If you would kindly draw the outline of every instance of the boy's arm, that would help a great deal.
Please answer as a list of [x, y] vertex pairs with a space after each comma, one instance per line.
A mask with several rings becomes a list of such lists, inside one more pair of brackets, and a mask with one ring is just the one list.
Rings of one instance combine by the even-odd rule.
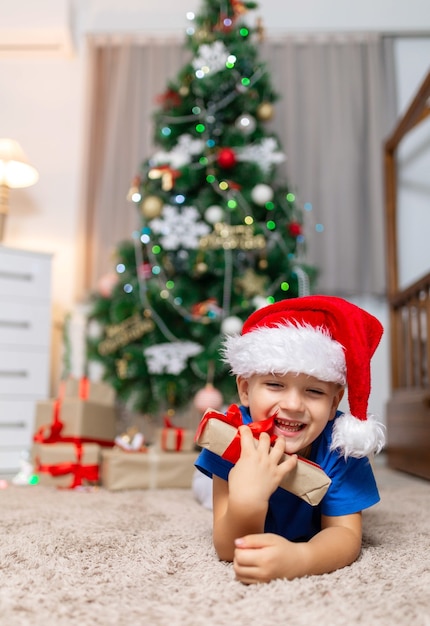
[[236, 538], [245, 534], [250, 535], [257, 533], [263, 533], [265, 519], [267, 512], [267, 505], [260, 507], [260, 510], [250, 511], [246, 505], [241, 506], [240, 501], [236, 504], [233, 502], [229, 502], [229, 495], [228, 482], [216, 476], [213, 476], [213, 541], [215, 549], [220, 560], [233, 561], [235, 548], [234, 542]]
[[244, 536], [237, 540], [234, 561], [234, 566], [237, 579], [245, 583], [265, 582], [277, 578], [284, 578], [291, 579], [308, 575], [314, 575], [326, 573], [345, 567], [355, 561], [360, 554], [362, 537], [362, 527], [361, 512], [354, 514], [336, 517], [322, 516], [322, 530], [309, 541], [301, 543], [293, 543], [275, 534], [257, 534]]
[[215, 476], [213, 478], [213, 537], [214, 545], [220, 560], [232, 561], [234, 556], [234, 542], [236, 538], [252, 534], [263, 533], [270, 495], [276, 490], [285, 475], [297, 466], [297, 456], [293, 455], [284, 461], [280, 462], [286, 445], [282, 437], [278, 438], [273, 447], [270, 446], [270, 439], [267, 433], [261, 433], [259, 440], [254, 439], [250, 430], [246, 425], [239, 428], [241, 436], [241, 454], [239, 460], [230, 472], [228, 482]]

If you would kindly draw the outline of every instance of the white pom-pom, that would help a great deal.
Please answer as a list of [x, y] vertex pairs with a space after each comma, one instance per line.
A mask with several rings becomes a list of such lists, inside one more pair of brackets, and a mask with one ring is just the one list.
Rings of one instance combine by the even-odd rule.
[[385, 443], [385, 426], [376, 420], [375, 416], [369, 415], [365, 421], [359, 419], [350, 414], [343, 414], [335, 419], [332, 438], [331, 451], [340, 450], [345, 458], [349, 457], [362, 458], [367, 456], [373, 453], [377, 454], [381, 451]]

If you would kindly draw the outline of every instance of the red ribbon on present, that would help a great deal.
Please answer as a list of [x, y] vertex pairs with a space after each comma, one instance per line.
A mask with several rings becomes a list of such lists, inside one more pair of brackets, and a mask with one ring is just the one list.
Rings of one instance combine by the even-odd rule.
[[[240, 426], [244, 425], [241, 412], [237, 405], [233, 404], [228, 407], [226, 414], [210, 410], [206, 411], [201, 420], [196, 432], [195, 441], [197, 441], [210, 419], [217, 419], [238, 429]], [[273, 434], [274, 418], [273, 416], [265, 420], [258, 422], [252, 422], [246, 425], [250, 428], [254, 438], [259, 439], [261, 433], [266, 432], [270, 435], [270, 441], [271, 445], [276, 441], [277, 437]], [[240, 456], [241, 450], [240, 433], [238, 430], [233, 439], [222, 455], [223, 458], [235, 464]]]
[[[78, 384], [78, 396], [80, 399], [87, 400], [89, 399], [90, 385], [90, 381], [88, 377], [84, 376], [79, 379]], [[58, 399], [63, 400], [65, 396], [66, 380], [62, 379], [59, 384]]]
[[[112, 447], [115, 441], [108, 441], [104, 439], [65, 436], [61, 434], [65, 424], [60, 420], [61, 405], [64, 398], [65, 390], [64, 380], [60, 383], [58, 396], [54, 401], [52, 419], [51, 423], [42, 425], [32, 438], [35, 443], [73, 443], [77, 445], [83, 443], [94, 443], [106, 447]], [[82, 377], [79, 382], [79, 399], [86, 400], [89, 394], [90, 382], [88, 378]]]
[[[53, 407], [52, 423], [43, 425], [36, 432], [33, 437], [33, 441], [37, 443], [53, 443], [58, 442], [62, 440], [60, 433], [64, 426], [60, 419], [61, 400], [59, 396], [54, 402]], [[45, 435], [45, 431], [50, 428], [49, 434]]]
[[79, 380], [78, 393], [78, 397], [83, 400], [88, 400], [89, 396], [90, 388], [90, 381], [88, 377], [83, 376]]
[[48, 464], [42, 465], [38, 459], [36, 461], [36, 472], [48, 473], [53, 477], [63, 476], [69, 474], [73, 474], [73, 479], [71, 485], [67, 488], [72, 489], [82, 485], [84, 480], [92, 482], [99, 482], [99, 465], [92, 465], [82, 466], [82, 443], [75, 443], [76, 462], [67, 462], [49, 465]]
[[162, 432], [162, 449], [165, 450], [167, 449], [167, 432], [170, 430], [174, 430], [176, 434], [176, 451], [178, 452], [182, 449], [183, 437], [183, 429], [175, 426], [166, 415], [164, 418], [164, 428]]

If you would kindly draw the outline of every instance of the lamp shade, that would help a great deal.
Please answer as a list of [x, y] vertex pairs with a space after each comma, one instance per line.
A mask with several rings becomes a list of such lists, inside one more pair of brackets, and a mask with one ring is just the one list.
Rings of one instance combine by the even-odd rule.
[[36, 183], [39, 177], [37, 170], [30, 165], [26, 156], [18, 142], [12, 139], [6, 138], [0, 139], [0, 185], [4, 185], [10, 188], [21, 188], [30, 186]]

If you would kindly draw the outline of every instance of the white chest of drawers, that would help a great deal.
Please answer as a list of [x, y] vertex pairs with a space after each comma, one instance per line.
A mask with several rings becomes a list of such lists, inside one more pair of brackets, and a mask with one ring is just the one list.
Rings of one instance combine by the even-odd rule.
[[12, 473], [18, 470], [22, 453], [30, 449], [33, 433], [35, 406], [36, 400], [49, 398], [50, 351], [51, 335], [51, 255], [9, 248], [0, 245], [0, 473]]

